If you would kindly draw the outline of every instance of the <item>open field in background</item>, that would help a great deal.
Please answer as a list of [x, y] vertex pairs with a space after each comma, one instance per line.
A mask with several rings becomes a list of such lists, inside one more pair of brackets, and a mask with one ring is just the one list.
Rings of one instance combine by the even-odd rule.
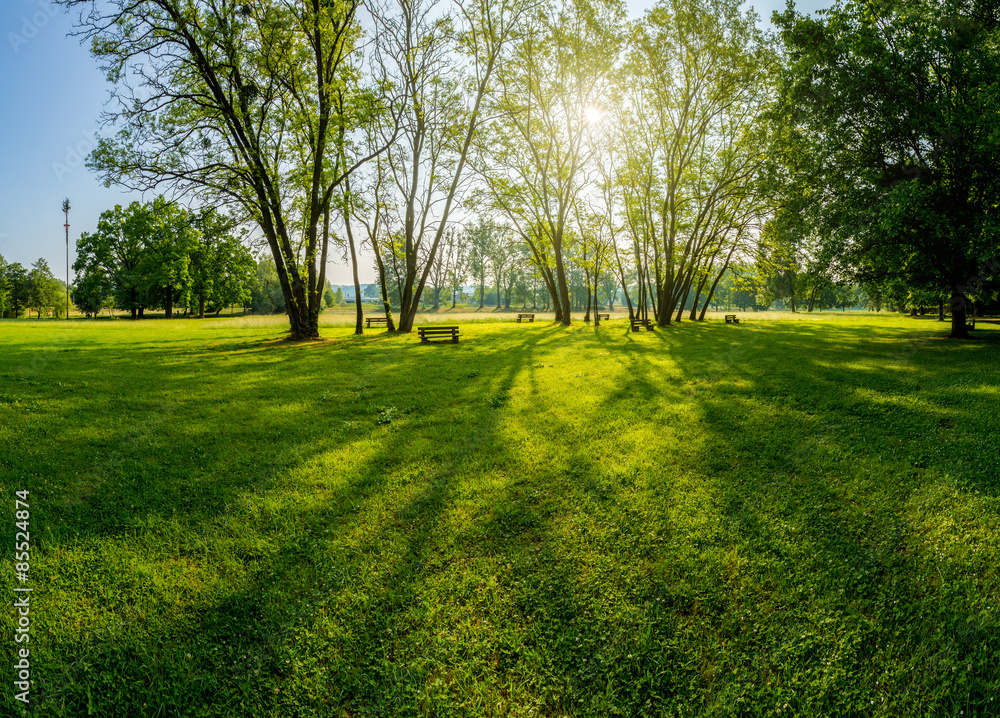
[[[529, 312], [533, 310], [516, 308], [498, 310], [494, 307], [487, 306], [480, 310], [476, 307], [459, 305], [454, 309], [443, 306], [436, 312], [426, 311], [418, 314], [416, 324], [461, 321], [514, 321], [518, 313]], [[876, 313], [863, 310], [829, 310], [793, 313], [786, 310], [748, 311], [728, 310], [709, 311], [705, 317], [722, 319], [725, 314], [736, 314], [742, 318], [767, 319], [780, 319], [792, 321], [818, 321], [825, 318], [850, 316], [901, 317], [898, 313], [886, 311]], [[264, 315], [245, 313], [238, 307], [224, 309], [219, 316], [209, 314], [204, 321], [240, 319], [252, 320], [260, 325], [273, 324], [281, 330], [285, 328], [288, 317], [284, 314]], [[321, 326], [354, 326], [356, 308], [351, 305], [327, 308], [321, 315]], [[87, 319], [74, 309], [70, 315], [72, 320], [104, 322], [129, 319], [129, 312], [102, 313], [98, 319]], [[380, 304], [365, 303], [362, 308], [365, 316], [385, 316]], [[612, 312], [602, 308], [602, 313], [610, 313], [613, 318], [628, 318], [628, 311], [626, 306], [617, 306]], [[535, 311], [536, 321], [553, 320], [555, 313]], [[163, 319], [163, 311], [147, 313], [144, 320]], [[18, 321], [37, 321], [36, 316], [22, 316]], [[573, 312], [573, 318], [583, 320], [584, 312]], [[683, 319], [687, 322], [687, 311]]]
[[[988, 716], [1000, 714], [1000, 326], [984, 326], [969, 343], [950, 341], [934, 318], [831, 312], [775, 320], [750, 312], [738, 327], [713, 321], [632, 335], [620, 318], [603, 326], [466, 322], [459, 345], [429, 346], [379, 330], [356, 338], [331, 312], [322, 342], [284, 343], [284, 317], [151, 321], [0, 322], [0, 485], [7, 510], [0, 518], [0, 542], [14, 544], [13, 491], [31, 490], [32, 698], [40, 716], [168, 716]], [[13, 665], [13, 612], [0, 613], [0, 662]], [[14, 584], [8, 547], [0, 589], [9, 598]], [[20, 715], [8, 684], [0, 699], [3, 715]]]

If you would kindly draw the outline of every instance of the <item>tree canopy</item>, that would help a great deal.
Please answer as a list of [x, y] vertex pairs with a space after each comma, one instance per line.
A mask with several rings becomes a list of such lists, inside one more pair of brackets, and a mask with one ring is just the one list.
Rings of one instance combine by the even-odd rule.
[[902, 282], [910, 288], [951, 295], [952, 337], [967, 337], [965, 303], [991, 269], [982, 266], [997, 253], [1000, 149], [1000, 27], [996, 3], [918, 0], [839, 3], [814, 20], [789, 10], [775, 18], [788, 52], [775, 121], [782, 131], [781, 166], [775, 170], [781, 199], [775, 221], [799, 236], [813, 234], [837, 275], [868, 283]]

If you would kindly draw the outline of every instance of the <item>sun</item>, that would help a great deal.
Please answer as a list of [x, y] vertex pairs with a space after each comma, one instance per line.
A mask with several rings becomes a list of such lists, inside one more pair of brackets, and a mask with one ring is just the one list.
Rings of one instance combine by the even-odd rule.
[[587, 106], [583, 112], [584, 118], [587, 123], [591, 125], [597, 125], [601, 123], [605, 115], [604, 111], [595, 106]]

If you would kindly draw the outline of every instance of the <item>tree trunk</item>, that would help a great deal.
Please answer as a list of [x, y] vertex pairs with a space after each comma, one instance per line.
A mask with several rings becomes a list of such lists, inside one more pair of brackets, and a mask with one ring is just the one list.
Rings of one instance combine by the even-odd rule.
[[205, 319], [205, 299], [203, 294], [199, 294], [199, 319]]
[[[704, 321], [707, 309], [715, 294], [718, 284], [728, 267], [728, 265], [735, 250], [737, 244], [734, 244], [727, 257], [721, 271], [717, 275], [712, 284], [706, 297], [705, 303], [699, 317], [699, 321]], [[728, 306], [728, 299], [727, 302], [727, 311], [729, 311]]]
[[[598, 290], [599, 274], [598, 269], [599, 265], [595, 264], [595, 277], [593, 294], [595, 319], [595, 327], [600, 325], [600, 309], [598, 295]], [[588, 293], [590, 291], [588, 287]]]
[[391, 310], [391, 305], [388, 296], [385, 275], [385, 267], [381, 257], [376, 253], [376, 260], [379, 273], [380, 288], [383, 304], [384, 313], [386, 318], [387, 330], [391, 332], [396, 330]]
[[970, 338], [966, 322], [966, 299], [960, 288], [956, 287], [953, 291], [951, 297], [951, 302], [952, 322], [950, 338]]
[[[706, 273], [697, 284], [695, 297], [690, 311], [689, 320], [695, 322], [698, 318], [698, 305], [704, 286], [708, 279], [708, 274]], [[707, 307], [708, 303], [708, 298], [706, 298], [705, 306]]]
[[944, 301], [939, 299], [938, 312], [938, 321], [943, 322], [945, 317], [944, 306]]
[[678, 301], [676, 317], [676, 323], [681, 323], [685, 306], [690, 293], [691, 285], [691, 280], [690, 278], [684, 283], [683, 290]]
[[[361, 296], [356, 248], [348, 210], [345, 208], [344, 212], [345, 228], [348, 236], [354, 286], [355, 290], [356, 318], [355, 335], [363, 335], [363, 310]], [[383, 280], [382, 285], [384, 289], [385, 285]]]
[[564, 326], [569, 326], [571, 323], [571, 314], [568, 284], [566, 280], [565, 271], [561, 254], [561, 237], [560, 239], [559, 246], [554, 248], [554, 252], [556, 264], [556, 277], [558, 285], [558, 294], [557, 316], [560, 322]]
[[165, 309], [165, 319], [172, 319], [172, 308], [173, 302], [172, 289], [172, 285], [168, 285], [166, 289], [167, 289]]
[[586, 309], [585, 313], [584, 322], [590, 322], [590, 317], [591, 305], [592, 301], [591, 290], [588, 281], [586, 300]]

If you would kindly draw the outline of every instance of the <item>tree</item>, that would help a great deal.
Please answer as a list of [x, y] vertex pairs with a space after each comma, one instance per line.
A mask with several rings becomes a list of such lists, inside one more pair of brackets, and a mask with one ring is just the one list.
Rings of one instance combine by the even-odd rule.
[[362, 125], [384, 108], [377, 97], [361, 88], [353, 61], [362, 31], [356, 16], [361, 0], [294, 2], [190, 2], [186, 0], [114, 0], [96, 5], [89, 0], [59, 0], [68, 7], [81, 6], [81, 30], [110, 80], [115, 83], [104, 119], [119, 130], [115, 137], [103, 137], [87, 162], [106, 181], [142, 191], [167, 186], [182, 192], [195, 192], [205, 205], [232, 207], [258, 225], [268, 244], [294, 339], [318, 337], [318, 321], [330, 237], [318, 227], [329, 214], [333, 194], [342, 181], [369, 157], [361, 157], [348, 167], [340, 163], [341, 128]]
[[192, 305], [188, 311], [196, 310], [199, 318], [204, 318], [206, 310], [217, 313], [227, 306], [242, 304], [250, 299], [250, 282], [256, 268], [256, 262], [239, 237], [233, 235], [236, 228], [236, 221], [211, 208], [195, 215], [192, 224], [197, 233], [197, 246], [192, 249], [190, 268]]
[[490, 269], [496, 290], [496, 310], [500, 310], [502, 298], [502, 289], [509, 277], [515, 255], [508, 229], [504, 227], [495, 227], [490, 236], [490, 242], [487, 248], [488, 257]]
[[800, 16], [791, 9], [774, 17], [790, 58], [781, 75], [782, 100], [774, 119], [783, 130], [781, 178], [785, 201], [778, 217], [802, 217], [834, 259], [837, 273], [868, 285], [900, 282], [909, 289], [949, 293], [952, 307], [951, 338], [966, 338], [966, 303], [983, 278], [997, 274], [993, 257], [1000, 220], [995, 209], [1000, 202], [1000, 136], [992, 130], [1000, 120], [1000, 30], [995, 3], [978, 0], [901, 0], [891, 3], [839, 3], [816, 19]]
[[410, 332], [420, 303], [420, 299], [440, 247], [463, 180], [471, 146], [482, 124], [490, 122], [484, 102], [498, 67], [503, 63], [507, 48], [518, 31], [527, 7], [525, 0], [473, 0], [455, 5], [456, 16], [443, 16], [433, 2], [398, 0], [393, 13], [386, 10], [374, 13], [380, 29], [379, 63], [386, 79], [400, 87], [405, 98], [400, 139], [388, 152], [388, 166], [400, 205], [401, 227], [400, 331]]
[[71, 296], [73, 304], [88, 318], [98, 315], [100, 311], [110, 305], [115, 305], [110, 282], [101, 267], [94, 267], [79, 280], [73, 290]]
[[466, 226], [465, 232], [469, 248], [469, 270], [473, 278], [478, 283], [479, 309], [483, 309], [485, 304], [486, 290], [486, 279], [490, 266], [490, 253], [497, 227], [492, 221], [481, 217], [477, 222], [472, 222]]
[[82, 283], [94, 289], [98, 283], [105, 282], [104, 293], [113, 294], [117, 307], [131, 312], [132, 320], [141, 317], [147, 304], [143, 291], [139, 264], [142, 258], [143, 246], [142, 241], [147, 211], [139, 202], [133, 202], [126, 209], [118, 205], [101, 213], [96, 232], [92, 233], [83, 232], [77, 244], [77, 258], [72, 267]]
[[447, 259], [447, 281], [451, 296], [451, 309], [455, 308], [462, 284], [465, 280], [468, 271], [469, 263], [467, 234], [462, 231], [455, 230], [449, 232], [445, 251]]
[[5, 306], [4, 315], [17, 319], [29, 307], [31, 299], [29, 278], [28, 273], [20, 263], [4, 263], [3, 268], [3, 281]]
[[619, 291], [619, 281], [613, 271], [606, 271], [601, 278], [600, 287], [603, 292], [609, 311], [613, 312], [615, 307], [615, 300]]
[[753, 215], [764, 209], [753, 201], [756, 183], [767, 156], [767, 139], [763, 111], [772, 98], [771, 85], [776, 57], [758, 28], [752, 10], [744, 14], [735, 0], [662, 0], [634, 27], [621, 94], [616, 143], [622, 148], [617, 183], [623, 187], [626, 224], [631, 235], [639, 280], [640, 306], [645, 307], [645, 286], [650, 285], [649, 299], [660, 327], [669, 325], [675, 314], [679, 322], [693, 287], [696, 301], [711, 274], [720, 277]]
[[268, 256], [262, 256], [257, 263], [256, 275], [251, 284], [250, 300], [252, 312], [256, 314], [279, 314], [285, 311], [284, 295], [273, 260]]
[[44, 258], [39, 258], [33, 265], [28, 274], [28, 304], [36, 313], [38, 319], [44, 314], [48, 315], [61, 298], [62, 284], [57, 282]]
[[588, 167], [601, 142], [599, 127], [607, 97], [608, 77], [615, 64], [621, 42], [619, 28], [624, 20], [624, 5], [614, 0], [578, 0], [559, 4], [550, 2], [541, 8], [531, 28], [519, 38], [514, 62], [508, 63], [498, 73], [499, 87], [493, 111], [504, 118], [482, 143], [478, 170], [486, 182], [493, 205], [505, 214], [522, 242], [531, 250], [531, 260], [549, 292], [558, 322], [568, 326], [571, 321], [570, 290], [566, 262], [569, 254], [568, 229], [581, 196], [590, 181]]
[[138, 232], [142, 246], [142, 253], [137, 269], [140, 285], [144, 291], [149, 308], [163, 306], [167, 320], [173, 318], [173, 305], [188, 306], [193, 284], [191, 271], [192, 257], [200, 255], [199, 234], [190, 213], [161, 197], [144, 207], [136, 217], [140, 222], [131, 229]]

